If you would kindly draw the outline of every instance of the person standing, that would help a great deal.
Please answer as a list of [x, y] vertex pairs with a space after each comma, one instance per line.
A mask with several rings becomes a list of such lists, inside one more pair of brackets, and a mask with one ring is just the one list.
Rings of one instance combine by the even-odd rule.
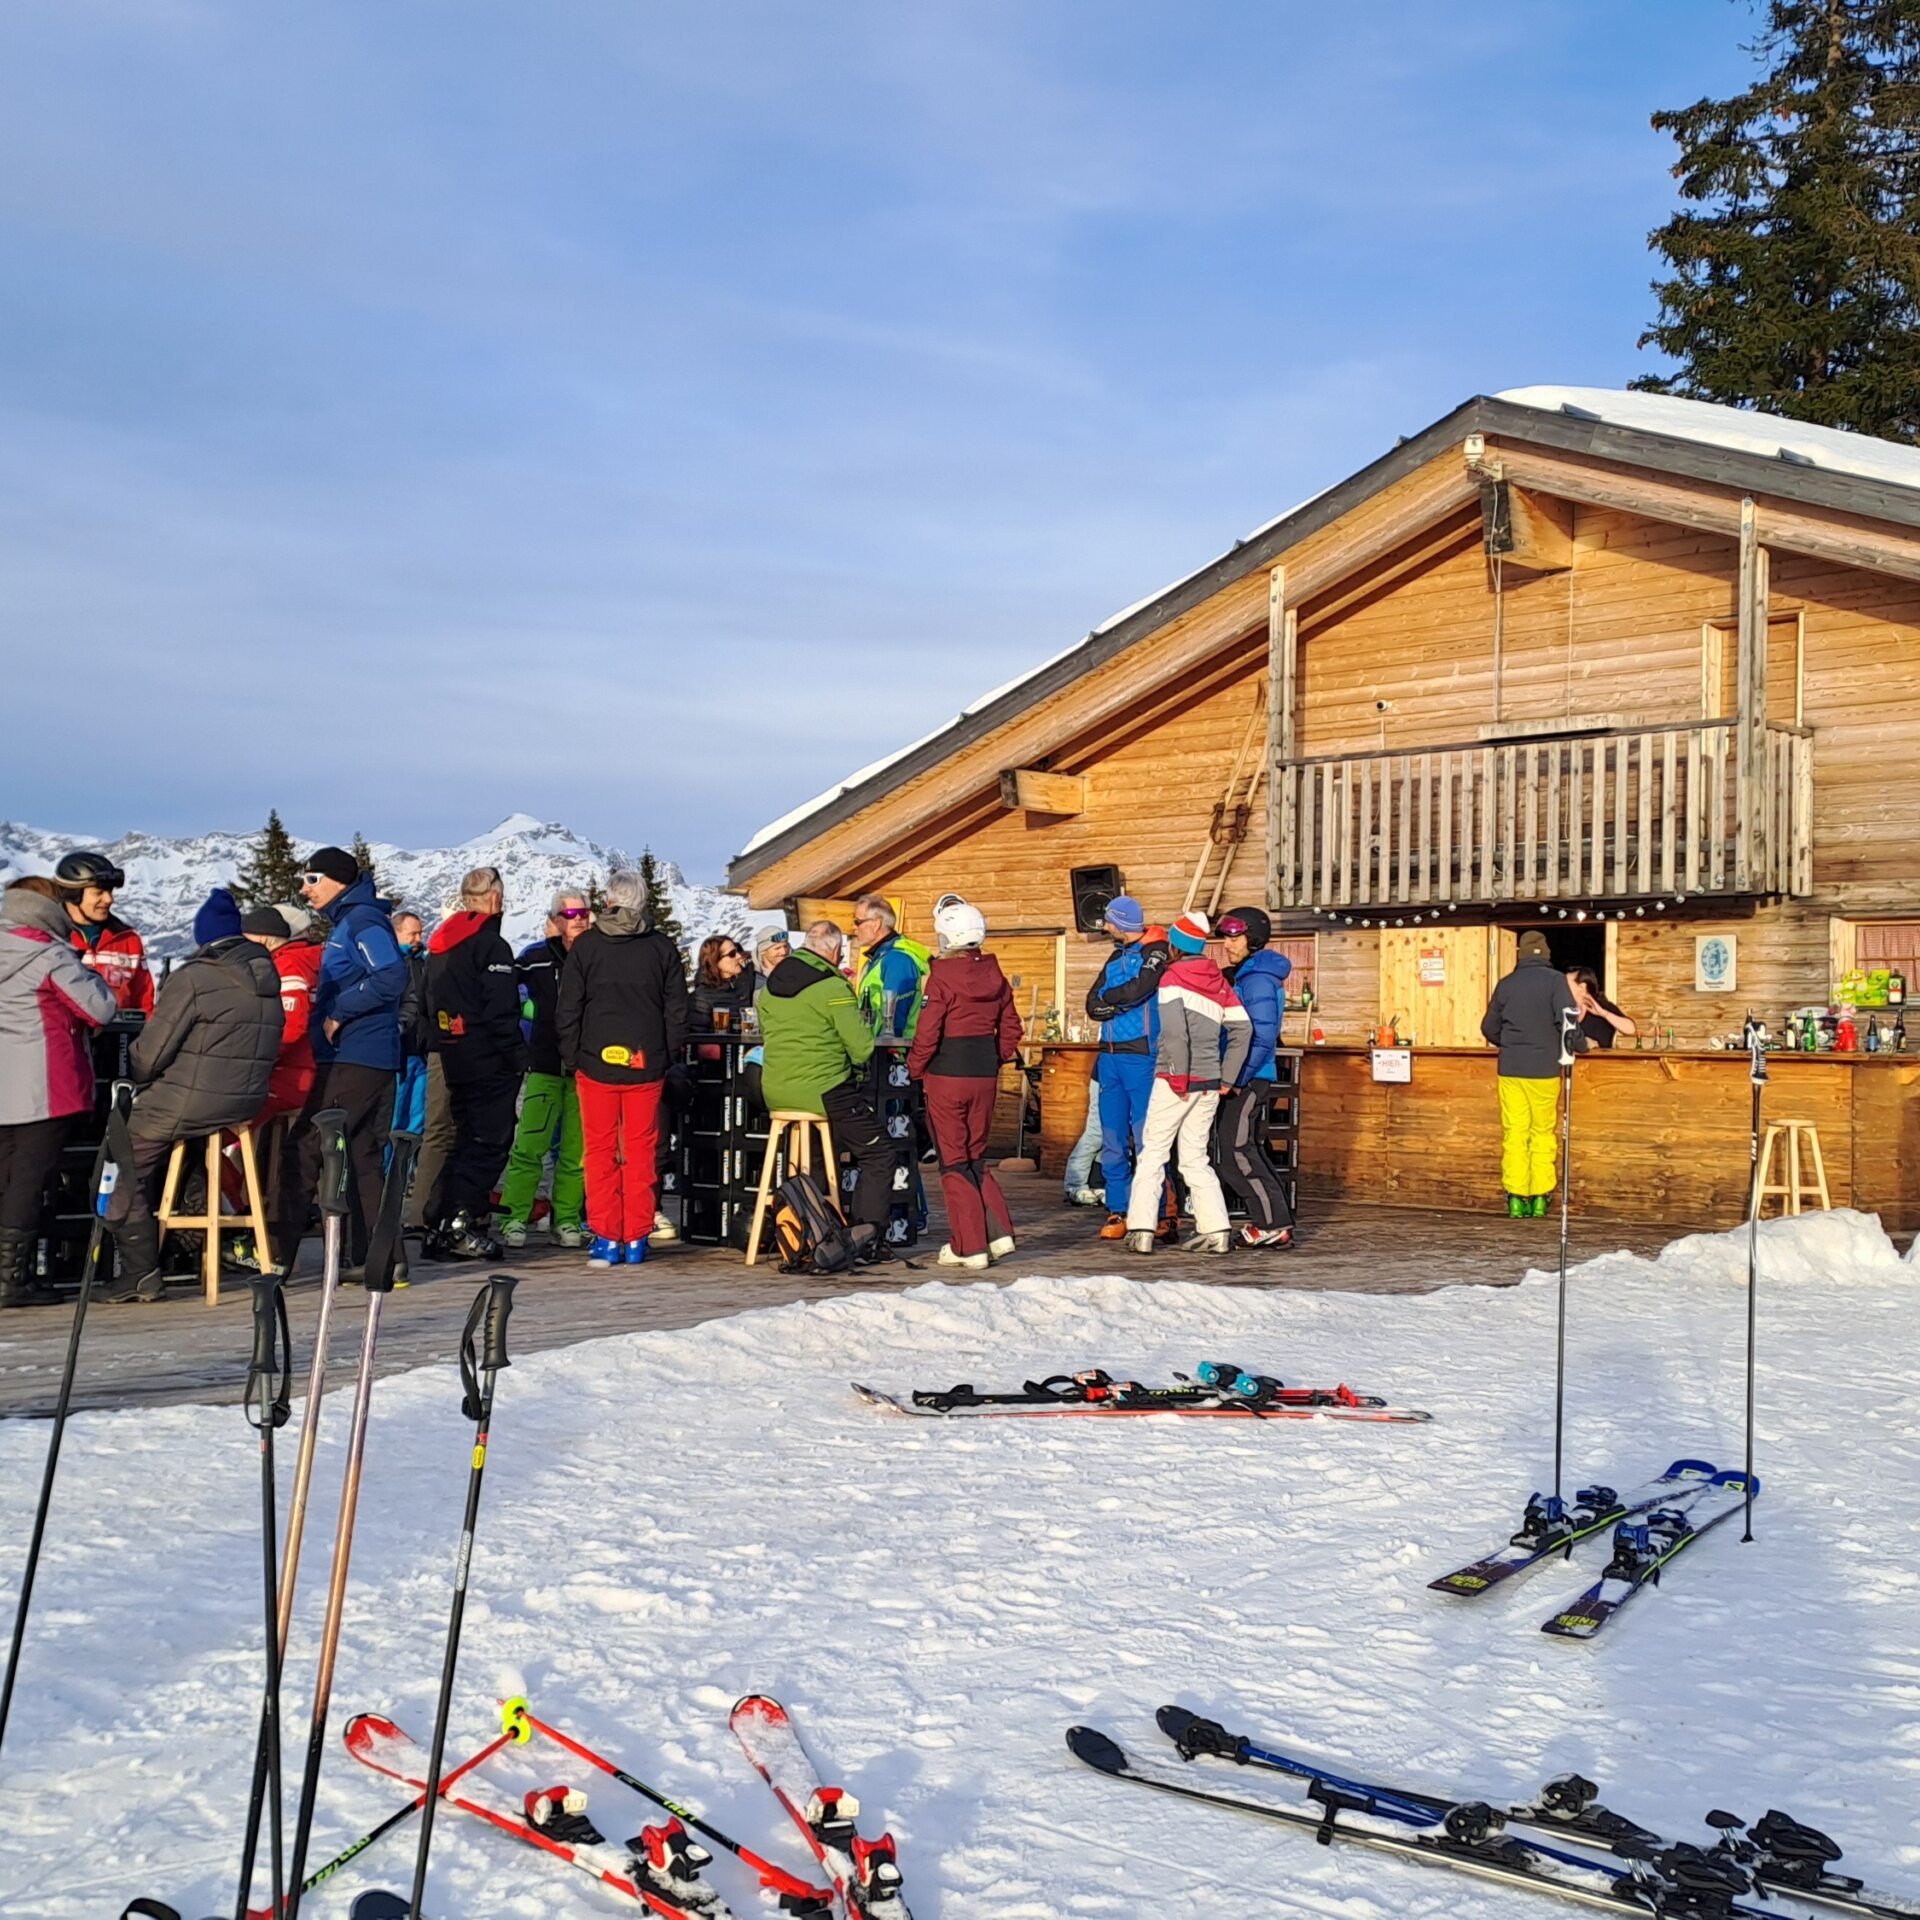
[[1126, 1234], [1135, 1166], [1154, 1083], [1154, 1063], [1159, 1031], [1158, 989], [1172, 958], [1164, 929], [1149, 926], [1140, 901], [1122, 894], [1108, 903], [1103, 925], [1115, 944], [1087, 996], [1086, 1011], [1101, 1030], [1095, 1077], [1099, 1093], [1101, 1153], [1108, 1216], [1099, 1237], [1116, 1240]]
[[1553, 965], [1547, 936], [1531, 928], [1518, 936], [1516, 965], [1495, 987], [1480, 1028], [1485, 1038], [1499, 1049], [1497, 1086], [1503, 1138], [1502, 1175], [1509, 1217], [1545, 1217], [1556, 1178], [1560, 1064], [1564, 1043], [1577, 1052], [1588, 1044], [1578, 1029], [1579, 1006], [1565, 974]]
[[688, 998], [684, 967], [676, 942], [650, 925], [645, 882], [637, 872], [621, 871], [608, 877], [604, 906], [593, 925], [577, 938], [562, 973], [556, 1021], [562, 1067], [576, 1074], [583, 1138], [590, 1267], [643, 1263], [657, 1216], [659, 1117], [664, 1076], [687, 1042]]
[[427, 953], [422, 916], [409, 909], [395, 910], [390, 918], [396, 944], [408, 969], [408, 980], [399, 1011], [402, 1061], [390, 1129], [423, 1135], [426, 1122], [428, 1064], [431, 1057], [431, 1025], [427, 1009]]
[[762, 1093], [769, 1110], [820, 1113], [828, 1120], [836, 1150], [852, 1155], [858, 1172], [852, 1198], [855, 1219], [875, 1228], [866, 1259], [876, 1262], [888, 1259], [885, 1236], [894, 1155], [865, 1070], [875, 1051], [875, 1036], [839, 966], [845, 939], [836, 923], [822, 919], [809, 926], [803, 945], [775, 970], [759, 1003], [763, 1043]]
[[895, 912], [885, 897], [868, 893], [855, 902], [854, 935], [864, 950], [855, 991], [862, 1012], [877, 1039], [913, 1039], [924, 985], [931, 958], [926, 948], [898, 933]]
[[309, 909], [328, 918], [331, 928], [322, 950], [310, 1028], [316, 1068], [313, 1084], [282, 1159], [276, 1208], [275, 1251], [282, 1272], [291, 1272], [321, 1172], [322, 1141], [312, 1123], [316, 1113], [335, 1107], [345, 1114], [349, 1166], [349, 1247], [352, 1264], [363, 1267], [381, 1199], [385, 1153], [401, 1058], [399, 1011], [407, 987], [407, 966], [394, 937], [388, 911], [377, 898], [373, 880], [346, 850], [332, 846], [319, 848], [307, 863], [301, 891]]
[[1580, 1028], [1592, 1048], [1612, 1049], [1619, 1038], [1634, 1038], [1638, 1032], [1637, 1023], [1607, 998], [1596, 970], [1589, 966], [1578, 966], [1567, 970], [1567, 979], [1574, 996], [1580, 1017]]
[[1014, 1232], [1006, 1200], [986, 1157], [1000, 1067], [1017, 1057], [1023, 1027], [998, 959], [981, 951], [987, 924], [978, 909], [963, 902], [942, 907], [934, 920], [941, 951], [930, 966], [915, 1037], [906, 1060], [911, 1077], [924, 1085], [929, 1123], [938, 1152], [950, 1235], [937, 1260], [940, 1265], [980, 1269], [1016, 1250]]
[[102, 852], [79, 849], [64, 856], [57, 865], [54, 880], [64, 899], [71, 946], [110, 986], [119, 1010], [151, 1014], [156, 992], [140, 935], [113, 912], [116, 893], [126, 885], [126, 874]]
[[712, 1029], [715, 1009], [725, 1009], [737, 1032], [742, 1014], [753, 1006], [760, 979], [746, 952], [731, 935], [717, 934], [704, 938], [698, 952], [692, 996], [692, 1011], [699, 1025]]
[[507, 1161], [514, 1137], [516, 1108], [527, 1052], [520, 1022], [520, 990], [514, 956], [500, 929], [505, 905], [499, 869], [489, 866], [469, 870], [462, 882], [459, 907], [436, 928], [428, 943], [428, 1004], [432, 1017], [433, 1043], [443, 1063], [455, 1138], [425, 1212], [431, 1230], [422, 1250], [430, 1258], [498, 1260], [504, 1248], [491, 1230], [494, 1187]]
[[109, 980], [83, 964], [70, 943], [70, 923], [56, 883], [37, 875], [12, 882], [0, 903], [0, 1309], [54, 1304], [58, 1296], [34, 1283], [31, 1260], [39, 1234], [46, 1189], [77, 1116], [92, 1109], [96, 1093], [90, 1036], [113, 1018], [118, 1006]]
[[539, 1186], [549, 1157], [554, 1160], [550, 1198], [553, 1243], [571, 1250], [584, 1245], [585, 1186], [582, 1128], [576, 1079], [563, 1068], [557, 1018], [561, 982], [570, 951], [591, 924], [591, 909], [584, 893], [564, 889], [552, 895], [544, 939], [525, 948], [517, 958], [522, 1017], [529, 1047], [529, 1068], [522, 1095], [519, 1119], [501, 1193], [505, 1221], [503, 1237], [509, 1250], [524, 1246]]
[[1223, 975], [1247, 1013], [1251, 1029], [1250, 1051], [1236, 1083], [1223, 1084], [1211, 1147], [1216, 1171], [1247, 1208], [1248, 1219], [1239, 1236], [1247, 1247], [1283, 1250], [1292, 1246], [1293, 1217], [1284, 1180], [1270, 1157], [1270, 1112], [1275, 1087], [1276, 1053], [1291, 962], [1270, 947], [1271, 919], [1264, 910], [1250, 906], [1231, 909], [1216, 925], [1229, 959]]
[[1152, 1254], [1167, 1159], [1176, 1153], [1192, 1206], [1196, 1231], [1184, 1245], [1187, 1251], [1224, 1255], [1230, 1248], [1229, 1222], [1222, 1190], [1208, 1155], [1222, 1084], [1237, 1084], [1248, 1055], [1252, 1038], [1249, 1016], [1204, 948], [1211, 933], [1204, 913], [1183, 913], [1167, 930], [1174, 958], [1161, 977], [1157, 997], [1159, 1027], [1153, 1084], [1126, 1219], [1128, 1248], [1135, 1253]]

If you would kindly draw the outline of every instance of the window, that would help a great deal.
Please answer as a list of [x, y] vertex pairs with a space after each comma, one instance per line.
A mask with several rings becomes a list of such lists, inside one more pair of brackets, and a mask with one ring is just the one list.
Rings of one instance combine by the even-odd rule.
[[[1802, 667], [1804, 648], [1804, 612], [1770, 614], [1767, 631], [1767, 721], [1775, 725], [1800, 725], [1802, 713]], [[1709, 720], [1730, 720], [1738, 718], [1738, 625], [1736, 620], [1707, 621], [1702, 628], [1702, 673], [1701, 718]]]

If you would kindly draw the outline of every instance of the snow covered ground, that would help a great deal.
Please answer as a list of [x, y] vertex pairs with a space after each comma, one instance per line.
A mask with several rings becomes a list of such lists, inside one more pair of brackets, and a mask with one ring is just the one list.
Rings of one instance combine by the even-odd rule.
[[[1785, 1807], [1837, 1834], [1872, 1881], [1920, 1893], [1920, 1279], [1868, 1218], [1837, 1212], [1763, 1230], [1758, 1543], [1723, 1529], [1591, 1646], [1542, 1636], [1537, 1623], [1599, 1566], [1600, 1546], [1472, 1604], [1428, 1593], [1426, 1581], [1502, 1538], [1527, 1490], [1549, 1474], [1553, 1283], [1383, 1298], [1090, 1278], [921, 1288], [752, 1313], [687, 1331], [617, 1337], [532, 1357], [501, 1378], [453, 1747], [477, 1747], [507, 1690], [784, 1860], [803, 1855], [726, 1731], [728, 1705], [756, 1688], [786, 1699], [816, 1750], [897, 1833], [917, 1920], [1194, 1913], [1518, 1917], [1547, 1904], [1158, 1798], [1078, 1768], [1060, 1738], [1078, 1720], [1156, 1752], [1153, 1707], [1174, 1699], [1351, 1769], [1499, 1799], [1577, 1767], [1624, 1813], [1693, 1838], [1708, 1806]], [[182, 1407], [79, 1418], [71, 1431], [4, 1772], [0, 1915], [94, 1920], [144, 1890], [197, 1914], [229, 1910], [258, 1675], [257, 1453], [237, 1409]], [[1633, 1480], [1684, 1453], [1739, 1462], [1745, 1247], [1739, 1234], [1590, 1262], [1573, 1281], [1569, 1476]], [[471, 1434], [448, 1366], [379, 1383], [335, 1713], [372, 1708], [428, 1732]], [[1225, 1356], [1296, 1381], [1343, 1379], [1435, 1411], [1433, 1425], [915, 1422], [862, 1407], [844, 1386], [983, 1385], [1091, 1363], [1144, 1378]], [[442, 1920], [616, 1912], [613, 1898], [488, 1832], [449, 1817], [439, 1826], [431, 1885]], [[0, 1429], [0, 1620], [7, 1617], [46, 1437], [41, 1424]], [[323, 1782], [315, 1860], [376, 1821], [394, 1793], [343, 1756], [335, 1738]], [[346, 1423], [343, 1397], [328, 1402], [296, 1649], [311, 1654]], [[412, 1844], [392, 1838], [304, 1909], [336, 1917], [366, 1883], [405, 1883]], [[610, 1835], [638, 1831], [640, 1804], [598, 1778], [581, 1780]], [[583, 1773], [547, 1753], [498, 1764], [514, 1791]], [[773, 1912], [724, 1856], [711, 1875], [741, 1914]], [[303, 1744], [306, 1660], [295, 1656], [289, 1752]]]

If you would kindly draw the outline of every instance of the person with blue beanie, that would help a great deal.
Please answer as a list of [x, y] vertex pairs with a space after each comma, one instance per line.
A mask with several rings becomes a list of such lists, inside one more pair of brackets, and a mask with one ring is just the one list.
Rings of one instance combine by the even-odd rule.
[[225, 887], [215, 887], [195, 915], [192, 932], [196, 948], [204, 948], [222, 940], [239, 938], [243, 931], [241, 912], [233, 894]]
[[1104, 928], [1114, 940], [1113, 949], [1088, 993], [1085, 1010], [1101, 1029], [1095, 1077], [1099, 1093], [1101, 1152], [1108, 1217], [1099, 1237], [1118, 1240], [1125, 1235], [1134, 1161], [1143, 1137], [1147, 1109], [1152, 1093], [1160, 1023], [1155, 996], [1171, 957], [1165, 930], [1149, 925], [1140, 901], [1123, 893], [1109, 902], [1104, 915]]

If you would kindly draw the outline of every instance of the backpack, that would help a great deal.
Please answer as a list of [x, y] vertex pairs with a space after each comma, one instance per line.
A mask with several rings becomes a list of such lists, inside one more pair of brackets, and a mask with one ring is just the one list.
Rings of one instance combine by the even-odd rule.
[[810, 1175], [795, 1175], [783, 1181], [776, 1191], [773, 1226], [782, 1271], [834, 1274], [848, 1272], [874, 1242], [877, 1230], [868, 1223], [845, 1223]]

